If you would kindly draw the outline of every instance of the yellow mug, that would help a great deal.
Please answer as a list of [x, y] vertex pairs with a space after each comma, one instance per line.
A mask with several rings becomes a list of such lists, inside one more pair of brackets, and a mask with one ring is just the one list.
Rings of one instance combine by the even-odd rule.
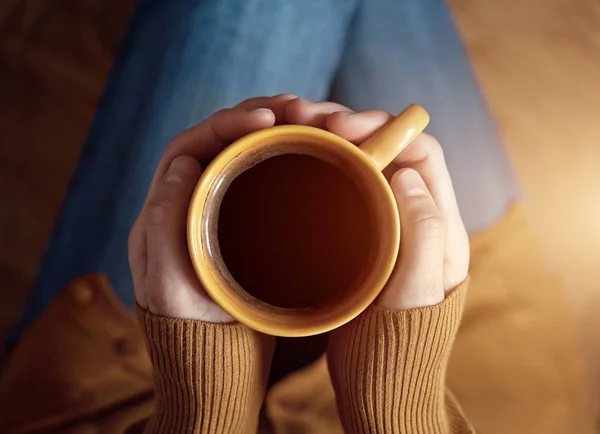
[[429, 123], [428, 113], [418, 105], [411, 105], [359, 147], [332, 133], [312, 127], [293, 125], [277, 126], [252, 133], [236, 141], [220, 153], [205, 170], [193, 194], [188, 217], [188, 246], [196, 274], [210, 297], [234, 318], [251, 328], [270, 335], [292, 337], [309, 336], [329, 331], [355, 318], [374, 301], [388, 280], [397, 260], [400, 238], [400, 222], [395, 199], [382, 171]]

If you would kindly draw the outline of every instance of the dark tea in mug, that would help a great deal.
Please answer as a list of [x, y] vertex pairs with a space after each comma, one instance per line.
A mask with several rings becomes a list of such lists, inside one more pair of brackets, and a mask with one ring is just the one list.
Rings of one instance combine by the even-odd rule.
[[353, 284], [368, 261], [373, 238], [368, 203], [354, 181], [344, 172], [332, 164], [314, 156], [299, 154], [281, 154], [263, 160], [237, 175], [226, 190], [218, 211], [218, 243], [224, 263], [231, 275], [244, 291], [261, 301], [274, 306], [288, 308], [303, 308], [321, 305], [333, 301]]

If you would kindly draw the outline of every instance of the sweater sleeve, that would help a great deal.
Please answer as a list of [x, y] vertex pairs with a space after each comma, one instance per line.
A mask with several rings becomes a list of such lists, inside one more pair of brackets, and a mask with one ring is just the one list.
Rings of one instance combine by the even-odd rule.
[[156, 315], [138, 308], [138, 317], [144, 332], [153, 368], [156, 393], [156, 405], [154, 413], [146, 427], [146, 433], [181, 433], [185, 432], [206, 433], [255, 433], [258, 427], [259, 415], [264, 398], [269, 369], [274, 346], [274, 339], [254, 331], [240, 324], [217, 324], [199, 321], [167, 318]]
[[328, 351], [328, 364], [336, 395], [338, 410], [343, 425], [347, 433], [428, 433], [460, 434], [474, 432], [451, 393], [444, 387], [447, 362], [461, 317], [467, 285], [466, 281], [446, 296], [444, 301], [438, 305], [404, 311], [391, 311], [373, 306], [351, 322], [331, 333]]

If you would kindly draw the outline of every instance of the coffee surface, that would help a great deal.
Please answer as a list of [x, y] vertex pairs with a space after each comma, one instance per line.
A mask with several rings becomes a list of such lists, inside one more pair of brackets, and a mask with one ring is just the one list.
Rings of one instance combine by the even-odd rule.
[[371, 224], [366, 201], [349, 176], [331, 164], [311, 156], [296, 154], [284, 154], [264, 160], [235, 178], [225, 193], [218, 216], [218, 240], [223, 259], [230, 273], [244, 290], [260, 300], [278, 307], [299, 308], [319, 305], [337, 298], [350, 288], [367, 261], [372, 238]]

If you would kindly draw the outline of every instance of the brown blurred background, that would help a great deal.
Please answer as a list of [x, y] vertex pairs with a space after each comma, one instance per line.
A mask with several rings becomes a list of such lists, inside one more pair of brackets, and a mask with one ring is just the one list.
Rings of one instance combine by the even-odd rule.
[[[527, 204], [554, 270], [562, 275], [581, 328], [582, 343], [590, 362], [591, 385], [597, 390], [600, 371], [600, 316], [595, 312], [600, 306], [600, 1], [592, 0], [451, 0], [454, 14], [469, 51], [485, 96], [509, 148], [509, 152], [527, 193]], [[0, 340], [19, 313], [78, 157], [80, 149], [130, 12], [132, 1], [78, 0], [1, 0], [0, 8]]]

